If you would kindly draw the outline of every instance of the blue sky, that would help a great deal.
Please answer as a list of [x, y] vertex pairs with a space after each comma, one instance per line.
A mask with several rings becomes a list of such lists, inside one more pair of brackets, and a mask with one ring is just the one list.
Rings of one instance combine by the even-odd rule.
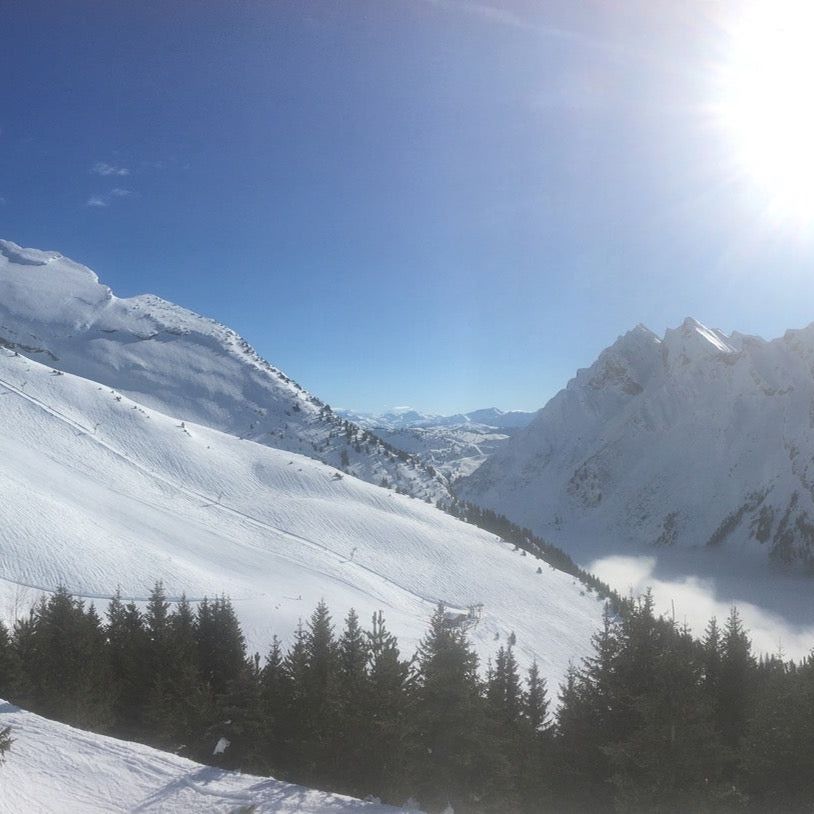
[[759, 193], [731, 169], [732, 146], [709, 121], [715, 62], [721, 59], [725, 16], [739, 4], [660, 0], [471, 3], [464, 0], [384, 0], [239, 2], [26, 2], [4, 4], [0, 125], [0, 235], [27, 246], [57, 250], [92, 267], [120, 295], [153, 292], [234, 326], [267, 358], [334, 406], [375, 410], [400, 403], [444, 413], [486, 406], [536, 409], [619, 335], [640, 321], [659, 332], [690, 314], [715, 327], [772, 336], [814, 320], [811, 277], [813, 248], [804, 231], [768, 223]]

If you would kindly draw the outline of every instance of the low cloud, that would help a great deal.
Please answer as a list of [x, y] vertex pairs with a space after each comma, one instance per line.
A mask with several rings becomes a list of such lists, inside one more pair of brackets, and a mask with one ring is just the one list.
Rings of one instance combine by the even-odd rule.
[[97, 162], [91, 169], [91, 173], [105, 177], [110, 176], [128, 176], [130, 172], [129, 168], [115, 166], [105, 162]]
[[[709, 619], [714, 615], [722, 626], [732, 607], [736, 606], [747, 628], [755, 651], [762, 654], [775, 654], [781, 650], [787, 658], [802, 659], [810, 653], [814, 642], [814, 622], [810, 607], [810, 580], [789, 574], [767, 573], [765, 563], [762, 568], [726, 571], [710, 574], [660, 572], [657, 557], [612, 555], [591, 562], [587, 569], [624, 594], [640, 595], [648, 589], [652, 590], [657, 611], [669, 618], [674, 617], [679, 624], [686, 623], [696, 636], [702, 636]], [[701, 555], [696, 551], [689, 551], [687, 558]]]

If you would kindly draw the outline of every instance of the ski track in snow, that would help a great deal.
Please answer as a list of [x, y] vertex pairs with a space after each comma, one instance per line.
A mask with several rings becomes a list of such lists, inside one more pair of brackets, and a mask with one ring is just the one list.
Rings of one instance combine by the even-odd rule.
[[[42, 527], [38, 513], [14, 503], [14, 492], [53, 502], [59, 519], [45, 529], [57, 546], [37, 541], [22, 548], [11, 535], [4, 566], [2, 531], [0, 537], [1, 614], [8, 619], [21, 610], [14, 589], [52, 590], [59, 581], [86, 599], [106, 599], [120, 582], [123, 596], [144, 602], [151, 581], [161, 578], [174, 599], [184, 590], [192, 601], [224, 591], [232, 597], [252, 648], [264, 653], [274, 632], [288, 642], [298, 619], [309, 614], [318, 599], [325, 598], [339, 620], [351, 605], [364, 617], [382, 608], [407, 655], [412, 653], [438, 600], [460, 612], [475, 601], [485, 603], [484, 617], [472, 638], [484, 662], [510, 631], [516, 631], [521, 665], [536, 657], [553, 688], [569, 665], [587, 652], [602, 606], [570, 577], [546, 567], [537, 575], [538, 561], [511, 551], [512, 547], [421, 502], [361, 482], [326, 465], [174, 419], [71, 374], [56, 375], [35, 361], [6, 352], [0, 359], [0, 420], [12, 425], [11, 437], [4, 439], [6, 490], [12, 505], [0, 509], [11, 529], [22, 518], [23, 526]], [[118, 537], [121, 522], [126, 543], [103, 547], [82, 567], [84, 542]], [[91, 528], [61, 535], [58, 524], [70, 517]], [[37, 452], [15, 443], [14, 422], [20, 422], [20, 434], [28, 432]], [[138, 557], [131, 547], [141, 545], [143, 522], [148, 523], [145, 557]], [[98, 514], [97, 502], [114, 510], [113, 518]]]
[[[9, 392], [28, 401], [52, 417], [75, 429], [94, 443], [104, 448], [108, 452], [153, 480], [185, 496], [205, 501], [205, 508], [227, 513], [263, 530], [270, 531], [329, 554], [355, 569], [362, 570], [429, 605], [430, 610], [443, 598], [423, 595], [404, 586], [375, 570], [352, 560], [348, 560], [325, 545], [303, 536], [265, 522], [244, 512], [222, 504], [213, 496], [203, 494], [173, 482], [157, 473], [146, 468], [101, 439], [89, 428], [72, 419], [61, 412], [0, 377], [0, 385]], [[97, 596], [87, 592], [81, 588], [77, 588], [77, 593], [86, 598], [110, 598], [107, 596]], [[351, 579], [333, 578], [350, 586], [358, 585]], [[49, 590], [42, 586], [24, 585], [28, 587]], [[382, 600], [380, 596], [371, 594], [372, 599]], [[234, 597], [235, 601], [239, 601], [240, 597]], [[199, 598], [189, 601], [201, 601]]]

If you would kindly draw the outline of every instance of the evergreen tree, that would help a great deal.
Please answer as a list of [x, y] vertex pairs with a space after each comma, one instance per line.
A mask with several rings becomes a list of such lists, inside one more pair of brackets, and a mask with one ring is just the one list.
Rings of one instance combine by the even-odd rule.
[[282, 773], [286, 764], [284, 757], [284, 734], [286, 691], [286, 676], [284, 660], [280, 641], [275, 634], [260, 677], [260, 693], [262, 718], [264, 723], [263, 750], [264, 759], [271, 773], [277, 775]]
[[444, 606], [439, 604], [430, 622], [430, 629], [420, 643], [412, 714], [417, 748], [413, 756], [414, 783], [420, 801], [431, 809], [438, 809], [448, 805], [465, 810], [483, 796], [488, 780], [488, 773], [484, 769], [488, 761], [486, 737], [486, 717], [477, 670], [478, 661], [463, 632], [448, 620]]
[[283, 665], [283, 676], [281, 714], [277, 727], [281, 753], [285, 758], [285, 776], [289, 779], [302, 777], [306, 767], [306, 755], [304, 734], [307, 718], [306, 680], [308, 669], [308, 656], [305, 630], [301, 619], [296, 629], [293, 642], [286, 655]]
[[20, 674], [19, 658], [12, 644], [12, 640], [6, 627], [0, 621], [0, 698], [9, 698], [16, 693], [19, 688]]
[[[653, 624], [647, 623], [651, 640], [650, 674], [648, 684], [640, 684], [629, 700], [633, 725], [627, 732], [620, 733], [604, 748], [611, 761], [616, 809], [624, 811], [709, 811], [722, 801], [726, 791], [721, 782], [721, 745], [715, 733], [712, 712], [703, 698], [703, 665], [691, 636], [676, 629], [673, 623], [655, 619]], [[628, 691], [633, 683], [629, 674], [623, 678]], [[639, 606], [637, 613], [648, 613], [645, 607]]]
[[601, 630], [594, 635], [592, 642], [594, 654], [585, 659], [581, 669], [569, 668], [564, 685], [561, 689], [556, 729], [556, 760], [554, 784], [558, 800], [564, 811], [611, 810], [613, 800], [610, 762], [604, 747], [611, 743], [616, 734], [626, 730], [625, 711], [621, 704], [617, 679], [619, 655], [622, 647], [620, 623], [606, 605]]
[[150, 742], [157, 746], [190, 755], [212, 715], [213, 694], [201, 677], [198, 665], [198, 644], [196, 615], [186, 597], [182, 597], [168, 617], [167, 636], [168, 661], [164, 670], [153, 676], [149, 696], [146, 718], [150, 732]]
[[199, 671], [202, 678], [216, 694], [225, 692], [229, 683], [239, 677], [245, 665], [245, 640], [230, 600], [225, 597], [220, 597], [211, 602], [205, 597], [198, 607], [196, 631], [198, 648]]
[[238, 676], [230, 680], [224, 692], [215, 698], [213, 720], [204, 739], [207, 755], [204, 759], [225, 768], [258, 773], [265, 771], [263, 701], [260, 678], [259, 655], [244, 664]]
[[33, 612], [28, 625], [19, 625], [21, 665], [29, 690], [26, 694], [35, 710], [47, 716], [76, 726], [106, 731], [112, 723], [112, 689], [104, 646], [104, 636], [98, 616], [92, 606], [86, 613], [82, 602], [74, 599], [64, 587], [59, 587], [47, 601], [44, 597]]
[[545, 679], [540, 676], [538, 664], [535, 659], [527, 672], [527, 688], [523, 696], [523, 716], [530, 732], [537, 736], [544, 734], [548, 726], [548, 700]]
[[150, 669], [154, 675], [165, 675], [172, 657], [170, 650], [170, 619], [169, 614], [170, 604], [167, 600], [162, 581], [157, 581], [151, 593], [144, 614], [144, 621], [148, 638], [147, 659]]
[[110, 602], [106, 613], [107, 623], [105, 630], [108, 660], [115, 693], [113, 709], [117, 732], [126, 737], [139, 737], [142, 733], [142, 722], [149, 695], [149, 674], [146, 663], [147, 639], [139, 610], [132, 602], [124, 606], [119, 588]]
[[336, 776], [336, 742], [338, 718], [338, 651], [331, 616], [326, 603], [322, 599], [309, 619], [305, 640], [306, 667], [305, 671], [301, 714], [303, 726], [302, 737], [303, 741], [304, 775], [306, 782], [316, 782], [319, 777], [331, 778]]
[[814, 666], [810, 655], [798, 668], [777, 658], [772, 658], [759, 665], [756, 676], [753, 708], [740, 749], [739, 783], [761, 811], [803, 811], [809, 808], [814, 795]]
[[366, 770], [364, 763], [368, 748], [367, 739], [369, 735], [370, 687], [367, 674], [368, 652], [368, 642], [359, 624], [358, 614], [352, 608], [346, 617], [344, 629], [337, 646], [337, 710], [335, 754], [337, 790], [358, 796], [365, 794]]
[[521, 811], [545, 810], [551, 805], [552, 788], [551, 775], [551, 768], [553, 760], [552, 733], [548, 720], [548, 700], [545, 679], [540, 676], [538, 664], [535, 659], [528, 670], [525, 690], [522, 697], [521, 739], [518, 751], [516, 772], [519, 803]]
[[751, 694], [756, 663], [751, 651], [751, 644], [737, 609], [733, 606], [723, 632], [721, 647], [721, 661], [718, 685], [717, 713], [718, 725], [724, 744], [732, 750], [736, 750], [745, 731], [752, 700]]
[[2, 765], [6, 754], [10, 748], [13, 741], [11, 737], [11, 727], [0, 727], [0, 765]]
[[519, 774], [522, 770], [523, 750], [527, 744], [524, 740], [521, 715], [523, 699], [518, 669], [511, 645], [506, 648], [500, 647], [496, 655], [494, 668], [489, 671], [486, 689], [486, 699], [489, 716], [489, 746], [491, 785], [485, 804], [505, 811], [514, 810], [518, 804], [516, 794], [519, 784]]
[[365, 769], [363, 788], [394, 802], [401, 802], [409, 796], [408, 779], [405, 771], [408, 752], [408, 739], [410, 735], [408, 698], [410, 673], [409, 663], [401, 659], [397, 639], [386, 627], [383, 615], [380, 611], [373, 615], [371, 628], [366, 634], [369, 659], [368, 671], [370, 688], [370, 700], [363, 713], [368, 724], [365, 741], [367, 750], [363, 765]]

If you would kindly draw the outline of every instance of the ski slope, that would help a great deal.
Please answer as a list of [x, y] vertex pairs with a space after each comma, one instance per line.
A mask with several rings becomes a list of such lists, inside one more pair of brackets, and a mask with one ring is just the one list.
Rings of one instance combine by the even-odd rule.
[[36, 814], [111, 814], [118, 812], [149, 814], [168, 812], [234, 813], [249, 805], [256, 814], [332, 814], [384, 814], [406, 810], [357, 800], [277, 781], [204, 766], [183, 758], [145, 746], [75, 729], [24, 711], [0, 700], [0, 728], [12, 726], [14, 742], [5, 762], [0, 768], [0, 812]]
[[125, 596], [144, 600], [155, 580], [162, 579], [171, 598], [185, 592], [193, 600], [223, 592], [232, 597], [251, 649], [266, 652], [274, 632], [287, 642], [299, 619], [308, 616], [321, 597], [327, 599], [338, 625], [351, 606], [366, 620], [381, 608], [407, 655], [414, 651], [437, 601], [457, 610], [482, 602], [484, 613], [471, 638], [484, 660], [514, 631], [521, 664], [536, 657], [553, 690], [572, 661], [588, 652], [590, 636], [599, 623], [602, 604], [571, 577], [523, 555], [489, 534], [450, 517], [427, 503], [357, 479], [315, 460], [165, 415], [103, 385], [50, 368], [7, 349], [0, 349], [0, 613], [7, 619], [25, 611], [38, 592], [60, 585], [103, 606], [118, 583]]

